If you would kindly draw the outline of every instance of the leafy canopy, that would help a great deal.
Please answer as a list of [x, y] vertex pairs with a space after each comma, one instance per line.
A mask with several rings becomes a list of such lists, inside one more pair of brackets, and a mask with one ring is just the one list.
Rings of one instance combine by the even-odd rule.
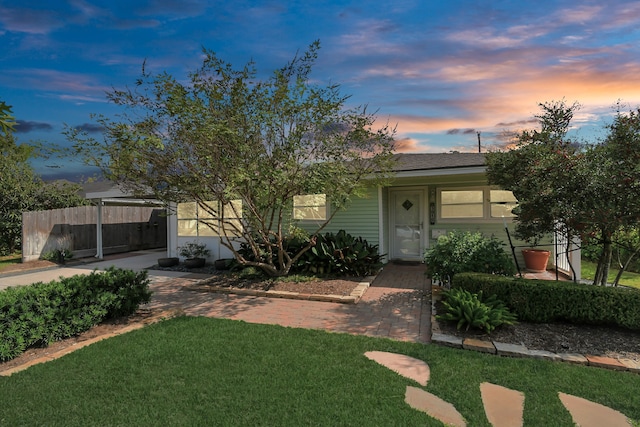
[[540, 104], [543, 113], [537, 116], [541, 130], [523, 131], [519, 136], [517, 145], [514, 150], [488, 153], [486, 157], [488, 178], [490, 183], [512, 191], [520, 203], [514, 211], [517, 215], [516, 235], [535, 244], [542, 236], [555, 232], [566, 233], [570, 238], [579, 237], [584, 241], [596, 238], [603, 249], [595, 281], [604, 285], [606, 281], [614, 236], [622, 230], [637, 228], [640, 222], [640, 110], [622, 113], [619, 108], [604, 140], [598, 143], [581, 145], [567, 138], [567, 132], [578, 104], [568, 105], [562, 101]]
[[[223, 244], [232, 250], [240, 263], [261, 268], [271, 275], [287, 274], [292, 264], [313, 245], [314, 237], [332, 217], [336, 210], [345, 208], [353, 198], [365, 194], [365, 179], [370, 183], [389, 177], [393, 130], [386, 124], [374, 130], [375, 118], [365, 107], [345, 108], [348, 97], [340, 94], [338, 85], [319, 86], [311, 83], [310, 74], [320, 46], [315, 42], [303, 53], [265, 79], [260, 79], [252, 61], [238, 70], [205, 48], [202, 66], [190, 74], [186, 83], [167, 73], [153, 75], [143, 70], [133, 89], [114, 90], [108, 94], [109, 100], [123, 107], [123, 113], [115, 119], [98, 116], [98, 122], [105, 128], [104, 141], [98, 141], [76, 130], [68, 129], [67, 134], [90, 163], [101, 168], [108, 178], [133, 190], [167, 202], [194, 201], [214, 219], [222, 223]], [[282, 245], [291, 223], [292, 197], [306, 194], [327, 194], [334, 209], [325, 222], [320, 223], [305, 246], [296, 254], [289, 254]], [[237, 252], [234, 243], [239, 237], [251, 247], [255, 259], [247, 259]]]

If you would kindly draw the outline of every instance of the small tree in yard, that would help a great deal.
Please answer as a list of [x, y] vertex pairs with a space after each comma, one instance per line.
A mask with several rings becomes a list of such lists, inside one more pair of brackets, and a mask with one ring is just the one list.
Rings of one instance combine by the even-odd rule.
[[[314, 245], [315, 237], [338, 210], [347, 207], [353, 197], [364, 195], [366, 186], [388, 178], [390, 173], [393, 130], [386, 126], [373, 130], [375, 117], [364, 108], [343, 109], [348, 97], [340, 95], [337, 85], [321, 87], [310, 84], [309, 77], [320, 43], [315, 41], [303, 55], [297, 57], [266, 80], [258, 80], [253, 62], [238, 70], [218, 58], [215, 53], [205, 50], [202, 67], [190, 74], [189, 83], [183, 83], [166, 73], [151, 75], [144, 70], [134, 89], [114, 90], [108, 94], [109, 100], [126, 108], [116, 121], [98, 116], [98, 121], [105, 129], [103, 142], [71, 129], [66, 132], [90, 163], [99, 166], [108, 178], [138, 193], [150, 194], [164, 202], [195, 201], [219, 226], [207, 222], [221, 234], [222, 243], [233, 252], [239, 263], [260, 268], [271, 276], [286, 275], [300, 256]], [[307, 243], [296, 253], [288, 253], [285, 244], [292, 222], [291, 214], [294, 195], [326, 194], [334, 209], [307, 239]], [[243, 240], [251, 249], [252, 259], [245, 258], [236, 249], [236, 240]]]
[[598, 265], [595, 283], [606, 284], [611, 257], [613, 237], [622, 230], [637, 228], [640, 223], [640, 170], [637, 166], [640, 162], [640, 120], [637, 111], [624, 114], [619, 112], [609, 130], [607, 138], [599, 144], [581, 146], [565, 137], [578, 104], [568, 106], [563, 102], [540, 104], [544, 113], [536, 117], [540, 120], [541, 130], [521, 132], [516, 149], [504, 152], [487, 153], [487, 171], [489, 182], [513, 192], [520, 204], [514, 211], [517, 215], [516, 236], [522, 239], [535, 241], [545, 235], [558, 231], [569, 236], [569, 242], [574, 237], [580, 237], [583, 241], [596, 238], [603, 250]]

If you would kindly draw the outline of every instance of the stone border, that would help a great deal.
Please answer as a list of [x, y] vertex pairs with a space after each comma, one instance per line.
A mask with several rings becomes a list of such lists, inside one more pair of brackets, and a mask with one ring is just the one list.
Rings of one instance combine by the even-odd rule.
[[432, 294], [431, 337], [431, 342], [435, 344], [456, 348], [477, 351], [501, 356], [512, 357], [525, 357], [553, 361], [560, 361], [579, 365], [599, 367], [611, 370], [627, 371], [635, 373], [640, 373], [640, 363], [630, 359], [618, 359], [602, 356], [585, 355], [572, 353], [561, 353], [557, 354], [552, 352], [541, 350], [530, 350], [526, 346], [522, 345], [483, 340], [472, 338], [465, 338], [439, 333], [438, 322], [435, 317], [435, 312], [434, 308], [435, 302], [439, 297]]
[[325, 302], [330, 302], [348, 304], [357, 304], [360, 300], [375, 278], [375, 276], [370, 277], [366, 277], [364, 281], [359, 283], [349, 296], [335, 295], [328, 295], [301, 293], [296, 292], [282, 291], [243, 289], [239, 289], [215, 286], [197, 284], [188, 285], [186, 289], [199, 292], [210, 292], [251, 296], [262, 297], [279, 298]]

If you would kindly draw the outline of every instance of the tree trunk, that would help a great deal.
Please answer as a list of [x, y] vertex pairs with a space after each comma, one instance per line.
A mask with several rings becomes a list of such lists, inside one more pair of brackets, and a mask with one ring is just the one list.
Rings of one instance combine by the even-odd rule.
[[[574, 283], [577, 283], [577, 277], [574, 266], [573, 265], [571, 261], [570, 253], [572, 240], [570, 236], [567, 232], [567, 241], [565, 250], [565, 254], [567, 262], [570, 268], [572, 274], [572, 278]], [[556, 271], [557, 273], [557, 269], [556, 267]]]
[[614, 286], [618, 286], [620, 280], [623, 274], [626, 270], [633, 259], [639, 252], [640, 254], [640, 249], [638, 249], [630, 255], [624, 264], [620, 264], [620, 267], [615, 279], [613, 283]]
[[605, 238], [603, 245], [603, 251], [600, 258], [599, 263], [594, 280], [594, 284], [598, 284], [602, 286], [606, 286], [608, 277], [612, 254], [612, 242], [610, 238]]

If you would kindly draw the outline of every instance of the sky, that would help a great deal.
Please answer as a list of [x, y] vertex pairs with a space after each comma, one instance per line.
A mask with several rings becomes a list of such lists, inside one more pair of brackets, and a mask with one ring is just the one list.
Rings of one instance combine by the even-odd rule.
[[[203, 46], [239, 68], [253, 59], [260, 75], [266, 77], [318, 39], [322, 46], [311, 76], [315, 85], [340, 84], [342, 94], [351, 96], [346, 106], [368, 105], [381, 122], [394, 124], [399, 152], [478, 152], [478, 132], [483, 151], [504, 145], [513, 132], [534, 127], [533, 115], [540, 113], [539, 103], [562, 100], [582, 105], [574, 119], [572, 137], [593, 142], [605, 136], [604, 126], [610, 122], [617, 102], [634, 109], [640, 106], [640, 1], [535, 1], [397, 0], [392, 2], [335, 0], [319, 1], [271, 1], [129, 0], [95, 1], [81, 0], [31, 1], [0, 0], [0, 100], [12, 106], [18, 124], [15, 135], [19, 143], [69, 144], [62, 132], [65, 126], [79, 127], [100, 138], [100, 130], [91, 114], [116, 115], [120, 109], [106, 100], [106, 91], [133, 86], [145, 60], [147, 72], [167, 72], [182, 80], [201, 64]], [[45, 178], [85, 179], [93, 172], [73, 158], [34, 161], [37, 172]]]

